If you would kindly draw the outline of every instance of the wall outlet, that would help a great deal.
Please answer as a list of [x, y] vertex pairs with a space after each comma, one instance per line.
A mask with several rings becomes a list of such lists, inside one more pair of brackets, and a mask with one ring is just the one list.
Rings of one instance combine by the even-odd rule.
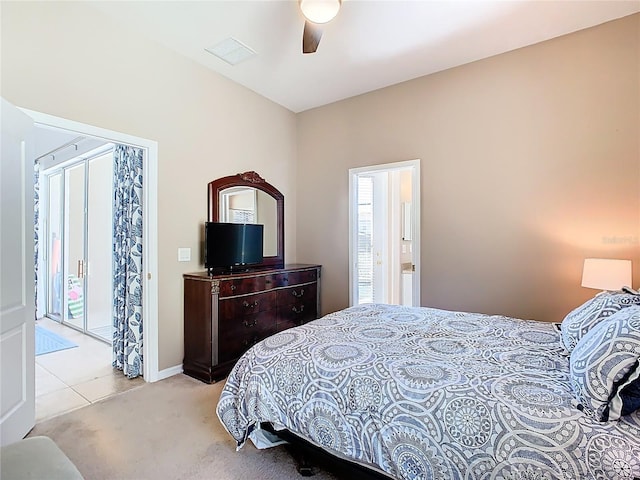
[[178, 261], [181, 262], [187, 262], [191, 260], [191, 249], [189, 248], [178, 248]]

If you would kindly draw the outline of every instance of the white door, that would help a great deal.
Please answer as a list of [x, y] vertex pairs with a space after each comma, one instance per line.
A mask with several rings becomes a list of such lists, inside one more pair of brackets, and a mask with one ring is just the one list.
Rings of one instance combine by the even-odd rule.
[[23, 438], [35, 424], [35, 360], [34, 317], [35, 313], [34, 280], [34, 172], [31, 152], [33, 128], [33, 120], [2, 98], [1, 109], [0, 210], [0, 357], [0, 443], [4, 445]]
[[392, 229], [389, 219], [389, 172], [383, 171], [369, 175], [373, 179], [372, 218], [372, 234], [373, 280], [372, 303], [393, 303], [389, 280], [393, 269], [391, 262], [391, 247], [394, 242], [390, 241]]

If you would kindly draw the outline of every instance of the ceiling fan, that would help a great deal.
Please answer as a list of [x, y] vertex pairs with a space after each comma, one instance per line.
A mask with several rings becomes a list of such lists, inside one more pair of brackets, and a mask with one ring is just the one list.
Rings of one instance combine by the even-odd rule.
[[299, 6], [305, 18], [302, 46], [303, 54], [315, 53], [318, 47], [322, 34], [322, 25], [327, 23], [333, 19], [337, 14], [341, 6], [342, 0], [299, 0]]

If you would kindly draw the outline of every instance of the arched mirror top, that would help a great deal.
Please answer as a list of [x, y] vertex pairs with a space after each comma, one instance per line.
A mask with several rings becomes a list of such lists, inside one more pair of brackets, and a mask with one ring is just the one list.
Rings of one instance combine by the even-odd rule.
[[217, 222], [244, 223], [255, 223], [264, 225], [264, 260], [260, 266], [267, 267], [282, 268], [284, 264], [284, 196], [278, 189], [264, 180], [260, 175], [252, 171], [216, 179], [208, 184], [208, 221]]

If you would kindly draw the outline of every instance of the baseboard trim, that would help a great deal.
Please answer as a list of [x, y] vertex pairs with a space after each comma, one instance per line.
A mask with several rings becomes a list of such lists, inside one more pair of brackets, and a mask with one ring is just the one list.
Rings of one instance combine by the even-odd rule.
[[182, 364], [171, 367], [170, 367], [166, 369], [158, 371], [158, 372], [157, 378], [152, 381], [157, 381], [165, 379], [175, 375], [180, 374], [183, 372], [183, 368]]

